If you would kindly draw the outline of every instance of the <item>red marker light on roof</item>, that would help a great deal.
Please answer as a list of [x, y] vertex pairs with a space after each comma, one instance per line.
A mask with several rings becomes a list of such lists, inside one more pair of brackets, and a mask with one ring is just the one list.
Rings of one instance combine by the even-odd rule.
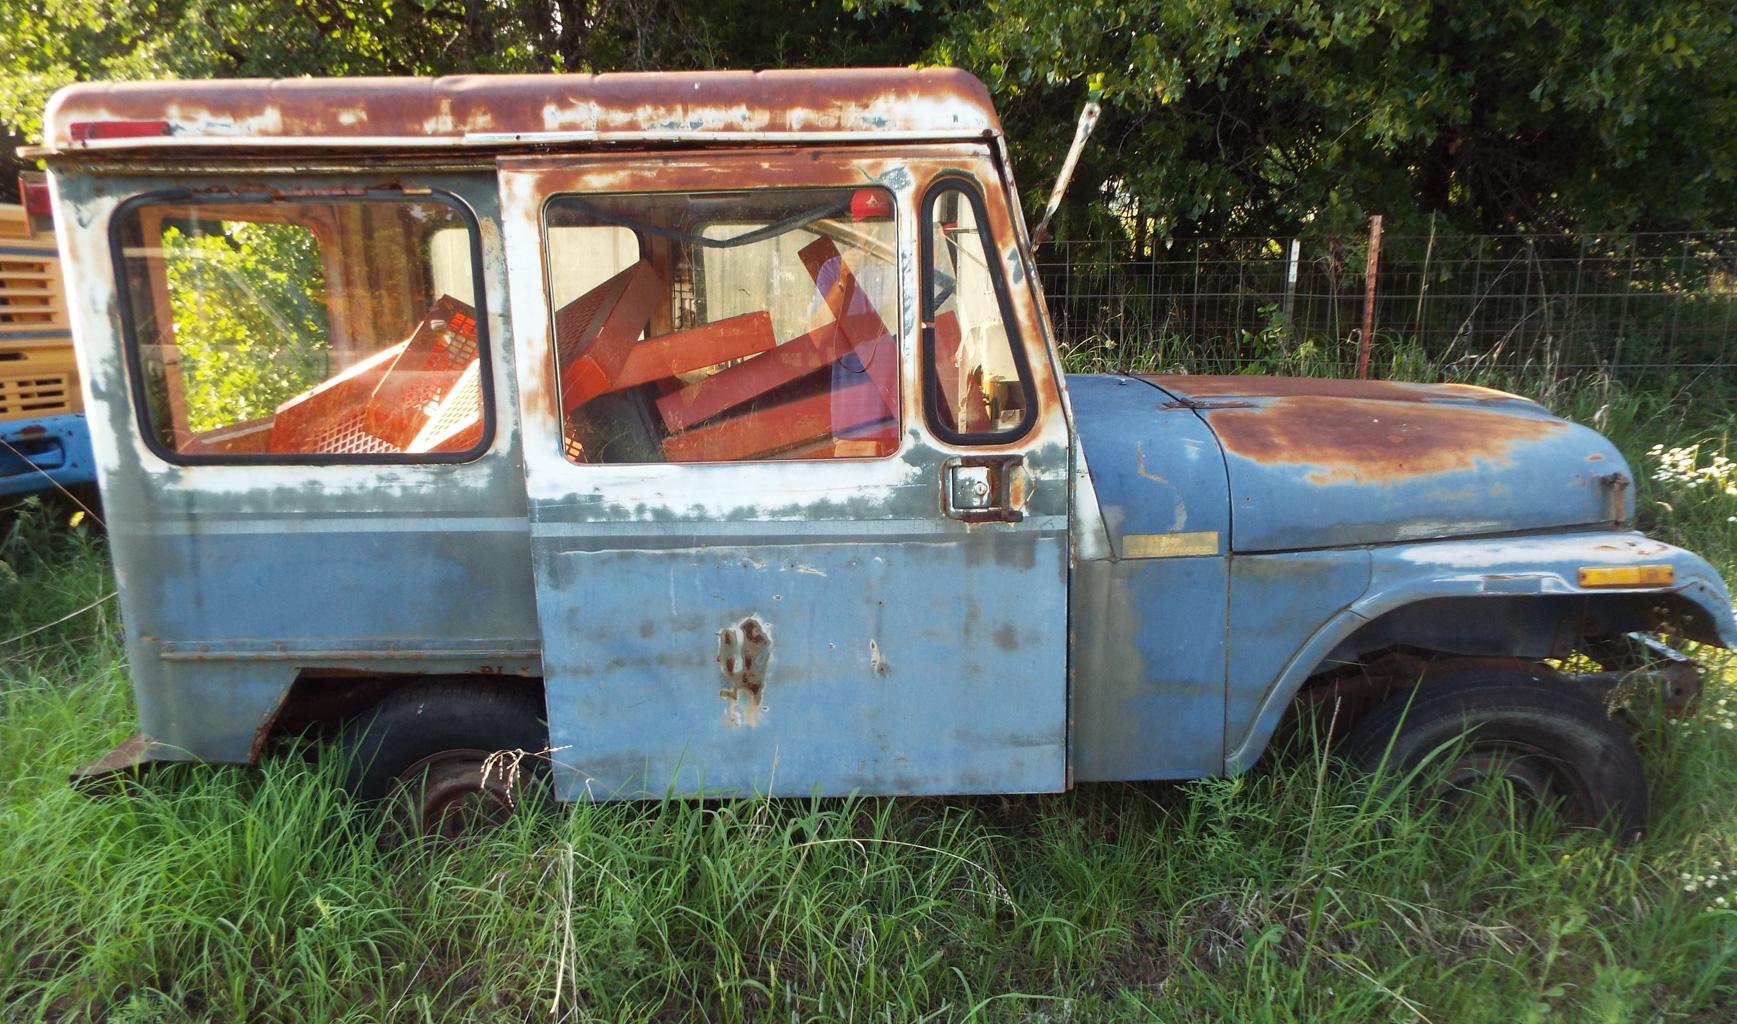
[[70, 138], [75, 143], [101, 140], [166, 136], [171, 134], [171, 124], [165, 120], [117, 120], [103, 121], [72, 122], [68, 128]]
[[886, 219], [893, 217], [893, 201], [890, 194], [882, 190], [865, 188], [856, 190], [852, 196], [850, 207], [850, 213], [853, 220], [858, 221]]
[[21, 176], [19, 182], [22, 204], [27, 215], [35, 217], [47, 217], [52, 215], [52, 204], [50, 190], [46, 181], [40, 180], [28, 180]]

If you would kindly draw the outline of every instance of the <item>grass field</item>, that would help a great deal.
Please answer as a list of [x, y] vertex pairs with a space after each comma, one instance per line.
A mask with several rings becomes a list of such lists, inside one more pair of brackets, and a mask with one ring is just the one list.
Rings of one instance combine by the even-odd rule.
[[[1638, 739], [1654, 785], [1652, 830], [1628, 847], [1587, 835], [1500, 832], [1384, 799], [1308, 749], [1235, 779], [1176, 785], [1094, 785], [1054, 797], [580, 806], [524, 816], [503, 831], [455, 847], [382, 849], [374, 822], [338, 796], [329, 765], [284, 757], [257, 771], [190, 767], [161, 774], [132, 799], [91, 799], [69, 791], [64, 773], [132, 732], [133, 714], [102, 540], [43, 512], [29, 512], [0, 545], [0, 1020], [117, 1021], [725, 1020], [982, 1021], [1726, 1021], [1737, 1019], [1737, 701], [1727, 665], [1708, 654], [1715, 687], [1690, 721], [1644, 723]], [[1628, 451], [1640, 481], [1642, 526], [1710, 556], [1730, 577], [1737, 566], [1737, 472], [1720, 460], [1737, 414], [1731, 406], [1662, 389], [1636, 395], [1594, 380], [1568, 386], [1492, 381], [1540, 393], [1560, 412], [1601, 426]]]

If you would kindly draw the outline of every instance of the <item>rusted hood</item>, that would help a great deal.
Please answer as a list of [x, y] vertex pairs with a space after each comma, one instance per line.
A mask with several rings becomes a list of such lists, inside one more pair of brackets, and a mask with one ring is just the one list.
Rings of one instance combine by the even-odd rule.
[[1209, 425], [1223, 451], [1230, 489], [1233, 551], [1265, 551], [1330, 547], [1610, 524], [1631, 518], [1633, 499], [1628, 466], [1613, 446], [1597, 432], [1553, 416], [1535, 401], [1471, 386], [1266, 377], [1158, 376], [1141, 378]]

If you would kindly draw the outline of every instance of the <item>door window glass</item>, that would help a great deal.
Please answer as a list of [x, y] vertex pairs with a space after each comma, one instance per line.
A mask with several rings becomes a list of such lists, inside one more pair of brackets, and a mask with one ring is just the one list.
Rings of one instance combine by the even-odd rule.
[[930, 193], [926, 203], [924, 338], [927, 364], [927, 408], [932, 428], [944, 439], [956, 442], [1005, 442], [1025, 433], [1034, 403], [1023, 354], [1013, 334], [999, 265], [983, 219], [981, 203], [962, 183], [946, 182]]
[[484, 447], [487, 384], [477, 312], [474, 231], [456, 207], [434, 199], [362, 199], [133, 203], [117, 222], [116, 237], [144, 424], [153, 443], [170, 456], [278, 461], [464, 457]]
[[560, 197], [547, 207], [546, 232], [564, 450], [576, 463], [701, 462], [886, 456], [897, 450], [899, 395], [896, 258], [892, 194], [881, 188], [844, 188]]

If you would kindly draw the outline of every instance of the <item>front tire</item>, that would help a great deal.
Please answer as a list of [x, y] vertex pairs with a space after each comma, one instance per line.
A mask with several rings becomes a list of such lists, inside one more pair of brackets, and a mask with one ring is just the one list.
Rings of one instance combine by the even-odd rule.
[[1361, 769], [1393, 779], [1410, 779], [1433, 756], [1450, 758], [1435, 794], [1451, 802], [1469, 786], [1491, 779], [1508, 788], [1518, 804], [1535, 809], [1552, 805], [1570, 827], [1607, 830], [1623, 839], [1640, 833], [1647, 817], [1647, 787], [1640, 760], [1627, 734], [1609, 716], [1601, 703], [1541, 670], [1518, 668], [1469, 670], [1388, 699], [1356, 725], [1343, 747], [1346, 758]]

